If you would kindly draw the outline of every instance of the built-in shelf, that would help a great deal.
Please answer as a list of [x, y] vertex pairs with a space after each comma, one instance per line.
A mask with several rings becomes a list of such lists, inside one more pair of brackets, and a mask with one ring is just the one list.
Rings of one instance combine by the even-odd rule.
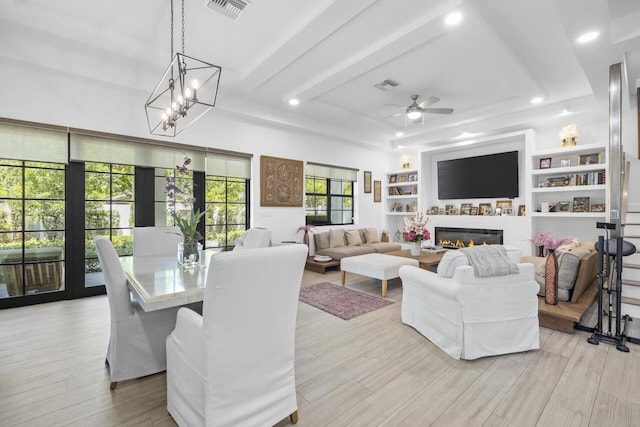
[[597, 191], [601, 191], [606, 190], [607, 186], [603, 184], [596, 185], [578, 185], [568, 186], [546, 187], [532, 188], [531, 191], [533, 193], [547, 193], [570, 192]]
[[601, 218], [606, 217], [606, 212], [550, 212], [546, 213], [540, 212], [534, 212], [530, 214], [533, 217], [561, 218]]

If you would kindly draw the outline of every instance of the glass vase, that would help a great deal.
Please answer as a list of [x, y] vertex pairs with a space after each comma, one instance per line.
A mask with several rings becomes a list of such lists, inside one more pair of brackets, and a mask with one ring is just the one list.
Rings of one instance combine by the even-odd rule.
[[198, 242], [178, 242], [178, 263], [185, 267], [192, 267], [200, 264], [200, 253], [199, 246]]
[[545, 264], [545, 303], [553, 305], [557, 304], [558, 282], [558, 267], [556, 255], [554, 249], [549, 249], [547, 257]]

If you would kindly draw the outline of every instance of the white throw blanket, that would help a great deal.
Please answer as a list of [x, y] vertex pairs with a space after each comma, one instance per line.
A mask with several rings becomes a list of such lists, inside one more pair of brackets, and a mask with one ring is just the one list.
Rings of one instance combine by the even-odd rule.
[[500, 245], [482, 245], [469, 248], [459, 249], [465, 254], [470, 264], [473, 268], [476, 277], [488, 277], [503, 276], [511, 274], [519, 274], [518, 266], [510, 261], [504, 247]]

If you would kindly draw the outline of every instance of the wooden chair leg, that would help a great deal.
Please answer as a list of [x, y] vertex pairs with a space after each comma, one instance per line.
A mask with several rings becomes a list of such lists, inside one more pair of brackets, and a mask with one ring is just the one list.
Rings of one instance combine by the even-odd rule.
[[118, 383], [116, 382], [111, 382], [110, 385], [110, 390], [115, 390], [117, 386]]
[[292, 414], [291, 413], [289, 417], [292, 424], [296, 424], [298, 421], [298, 413], [296, 409]]

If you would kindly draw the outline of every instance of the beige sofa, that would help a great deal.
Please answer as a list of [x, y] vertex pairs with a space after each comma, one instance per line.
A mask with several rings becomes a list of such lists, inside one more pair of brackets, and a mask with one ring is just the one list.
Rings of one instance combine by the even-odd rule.
[[393, 243], [389, 242], [386, 233], [379, 234], [377, 228], [362, 228], [358, 229], [332, 229], [328, 231], [313, 234], [313, 247], [310, 248], [310, 254], [329, 256], [336, 261], [346, 257], [374, 253], [383, 253], [401, 250], [401, 245], [398, 243]]

